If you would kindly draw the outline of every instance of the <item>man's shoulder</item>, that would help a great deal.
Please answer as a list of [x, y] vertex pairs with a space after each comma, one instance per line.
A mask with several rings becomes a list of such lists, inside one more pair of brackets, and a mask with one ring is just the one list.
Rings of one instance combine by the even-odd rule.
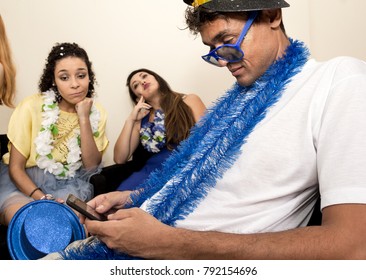
[[310, 59], [304, 68], [302, 72], [305, 76], [307, 72], [307, 74], [324, 79], [329, 79], [333, 80], [335, 78], [336, 80], [341, 79], [348, 77], [355, 76], [366, 76], [366, 62], [362, 60], [353, 57], [347, 56], [340, 56], [333, 58], [326, 61], [318, 61], [315, 59]]
[[322, 63], [325, 66], [330, 67], [334, 67], [348, 71], [352, 69], [353, 69], [353, 71], [357, 70], [361, 70], [366, 71], [366, 62], [360, 59], [354, 57], [348, 56], [339, 56]]

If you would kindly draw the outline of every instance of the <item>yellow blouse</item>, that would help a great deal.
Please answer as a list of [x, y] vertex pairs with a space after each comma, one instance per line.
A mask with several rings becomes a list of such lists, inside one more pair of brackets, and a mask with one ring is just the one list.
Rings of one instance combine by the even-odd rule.
[[[7, 136], [14, 147], [27, 159], [26, 168], [36, 166], [36, 151], [34, 141], [38, 134], [41, 128], [43, 99], [41, 94], [35, 94], [26, 98], [17, 106], [12, 115], [9, 122]], [[66, 163], [68, 152], [67, 143], [70, 138], [74, 137], [74, 129], [79, 127], [78, 118], [77, 113], [69, 113], [60, 110], [60, 114], [57, 123], [59, 133], [54, 138], [53, 149], [51, 153], [54, 159], [59, 162]], [[104, 151], [108, 145], [108, 140], [105, 134], [107, 115], [105, 110], [101, 105], [94, 101], [95, 106], [100, 113], [100, 118], [98, 130], [99, 134], [97, 137], [94, 137], [97, 147], [99, 151]], [[5, 164], [9, 164], [9, 152], [3, 156], [3, 161]]]

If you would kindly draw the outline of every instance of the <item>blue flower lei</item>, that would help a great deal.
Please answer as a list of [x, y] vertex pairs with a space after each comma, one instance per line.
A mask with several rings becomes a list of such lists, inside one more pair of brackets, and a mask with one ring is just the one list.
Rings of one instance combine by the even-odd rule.
[[[183, 141], [165, 162], [160, 172], [153, 172], [147, 180], [139, 186], [144, 190], [131, 196], [133, 202], [130, 207], [138, 206], [147, 201], [147, 211], [163, 223], [174, 226], [176, 221], [183, 219], [194, 210], [205, 197], [210, 189], [215, 187], [217, 180], [221, 178], [226, 170], [230, 168], [241, 153], [241, 148], [245, 143], [247, 138], [259, 122], [265, 118], [267, 112], [280, 98], [287, 85], [295, 75], [301, 71], [309, 56], [309, 52], [302, 42], [290, 39], [290, 44], [284, 56], [271, 65], [263, 75], [252, 86], [242, 87], [237, 83], [221, 97], [217, 101], [191, 131], [190, 137]], [[60, 254], [63, 259], [135, 259], [137, 258], [111, 250], [95, 237], [80, 247], [68, 249]]]
[[[140, 135], [140, 139], [142, 144], [147, 151], [154, 153], [158, 153], [165, 146], [166, 140], [166, 136], [165, 127], [164, 123], [165, 115], [162, 110], [156, 110], [155, 113], [154, 120], [152, 123], [148, 121], [141, 124]], [[149, 114], [145, 117], [149, 118]]]

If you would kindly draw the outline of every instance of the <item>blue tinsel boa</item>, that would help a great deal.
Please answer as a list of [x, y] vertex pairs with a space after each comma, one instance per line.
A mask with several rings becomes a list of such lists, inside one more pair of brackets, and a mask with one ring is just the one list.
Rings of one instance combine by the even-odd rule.
[[[231, 167], [240, 154], [241, 148], [250, 134], [258, 123], [265, 118], [267, 112], [279, 99], [292, 77], [301, 71], [309, 56], [308, 50], [302, 42], [290, 40], [290, 44], [284, 56], [276, 61], [254, 84], [248, 87], [242, 87], [237, 83], [223, 95], [192, 130], [189, 138], [181, 143], [164, 164], [161, 172], [155, 172], [140, 186], [144, 191], [132, 195], [133, 203], [131, 207], [139, 206], [147, 200], [147, 211], [163, 223], [174, 226], [176, 221], [183, 219], [195, 209], [211, 188], [215, 187], [217, 180], [221, 178], [227, 169]], [[64, 259], [131, 259], [132, 257], [112, 251], [99, 241], [94, 239], [88, 246], [84, 246], [61, 253]]]

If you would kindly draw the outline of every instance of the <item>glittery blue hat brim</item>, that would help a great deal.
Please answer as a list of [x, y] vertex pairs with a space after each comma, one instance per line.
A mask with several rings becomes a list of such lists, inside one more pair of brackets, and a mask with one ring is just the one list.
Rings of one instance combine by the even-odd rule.
[[[272, 9], [285, 8], [290, 6], [286, 1], [282, 0], [211, 0], [199, 6], [203, 7], [213, 11], [222, 12], [233, 12], [244, 11], [265, 10]], [[184, 0], [185, 3], [189, 5], [193, 4], [194, 0]]]
[[77, 216], [68, 206], [49, 200], [38, 200], [33, 202], [29, 203], [18, 210], [12, 219], [8, 227], [7, 240], [10, 256], [15, 260], [32, 260], [41, 258], [49, 253], [55, 252], [64, 249], [67, 245], [76, 240], [83, 239], [86, 237], [84, 229]]

